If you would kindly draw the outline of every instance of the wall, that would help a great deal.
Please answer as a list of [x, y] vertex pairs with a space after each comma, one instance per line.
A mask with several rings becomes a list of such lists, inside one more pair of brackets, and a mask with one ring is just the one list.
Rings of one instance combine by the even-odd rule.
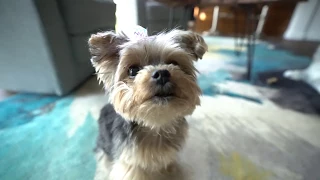
[[124, 31], [130, 29], [135, 26], [138, 25], [138, 19], [137, 4], [137, 0], [114, 0], [114, 4], [115, 2], [117, 4], [116, 15], [116, 31]]
[[320, 41], [320, 0], [310, 0], [307, 2], [301, 2], [297, 7], [292, 18], [288, 28], [284, 36], [285, 39], [294, 40], [305, 40], [316, 41]]

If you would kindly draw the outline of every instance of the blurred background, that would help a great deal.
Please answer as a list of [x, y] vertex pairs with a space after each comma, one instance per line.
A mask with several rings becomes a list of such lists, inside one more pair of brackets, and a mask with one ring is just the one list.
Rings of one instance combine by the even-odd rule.
[[190, 127], [190, 139], [182, 155], [190, 158], [188, 164], [195, 169], [194, 179], [259, 180], [271, 179], [296, 180], [313, 180], [320, 179], [320, 173], [317, 169], [320, 164], [320, 42], [320, 0], [314, 0], [112, 0], [0, 0], [0, 158], [0, 179], [92, 179], [95, 171], [94, 148], [97, 131], [96, 121], [102, 106], [108, 102], [108, 97], [99, 85], [90, 62], [87, 41], [91, 34], [107, 30], [126, 31], [137, 25], [145, 27], [150, 35], [176, 28], [193, 31], [203, 36], [209, 48], [203, 59], [194, 64], [199, 71], [198, 83], [203, 93], [202, 104], [188, 120]]

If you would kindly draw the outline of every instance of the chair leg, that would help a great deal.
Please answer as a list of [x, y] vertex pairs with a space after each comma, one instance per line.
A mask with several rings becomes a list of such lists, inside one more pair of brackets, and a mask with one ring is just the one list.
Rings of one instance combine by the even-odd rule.
[[205, 35], [214, 35], [218, 33], [217, 31], [217, 27], [219, 18], [219, 6], [215, 6], [213, 11], [213, 15], [212, 24], [210, 30], [208, 32], [204, 32]]
[[257, 36], [260, 36], [264, 26], [266, 18], [269, 8], [269, 6], [268, 5], [264, 5], [261, 11], [261, 14], [260, 14], [258, 23], [255, 33]]
[[213, 32], [217, 32], [217, 28], [219, 17], [219, 6], [215, 6], [214, 9], [213, 14], [213, 18], [212, 25], [210, 31]]

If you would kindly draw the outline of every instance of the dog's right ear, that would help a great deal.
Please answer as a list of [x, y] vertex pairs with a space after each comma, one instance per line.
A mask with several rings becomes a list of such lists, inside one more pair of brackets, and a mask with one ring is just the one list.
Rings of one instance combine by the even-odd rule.
[[114, 59], [119, 56], [119, 52], [120, 50], [119, 46], [129, 40], [127, 36], [123, 33], [117, 34], [111, 31], [106, 31], [108, 32], [103, 32], [91, 35], [91, 36], [88, 42], [89, 46], [89, 50], [91, 54], [91, 61], [93, 64], [98, 62], [102, 60]]

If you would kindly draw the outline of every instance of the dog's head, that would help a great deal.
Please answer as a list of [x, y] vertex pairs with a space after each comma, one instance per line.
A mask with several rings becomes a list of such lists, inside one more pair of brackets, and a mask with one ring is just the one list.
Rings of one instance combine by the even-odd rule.
[[157, 128], [167, 125], [174, 120], [181, 118], [192, 113], [196, 106], [200, 104], [199, 96], [201, 92], [196, 82], [196, 70], [192, 62], [202, 57], [207, 50], [207, 46], [202, 37], [192, 32], [188, 32], [179, 30], [174, 30], [167, 33], [147, 37], [137, 40], [131, 40], [124, 34], [116, 34], [112, 32], [99, 33], [92, 35], [89, 41], [90, 52], [92, 56], [91, 61], [96, 70], [99, 79], [104, 85], [107, 92], [109, 93], [111, 102], [114, 106], [115, 110], [126, 119], [131, 120], [144, 125]]

